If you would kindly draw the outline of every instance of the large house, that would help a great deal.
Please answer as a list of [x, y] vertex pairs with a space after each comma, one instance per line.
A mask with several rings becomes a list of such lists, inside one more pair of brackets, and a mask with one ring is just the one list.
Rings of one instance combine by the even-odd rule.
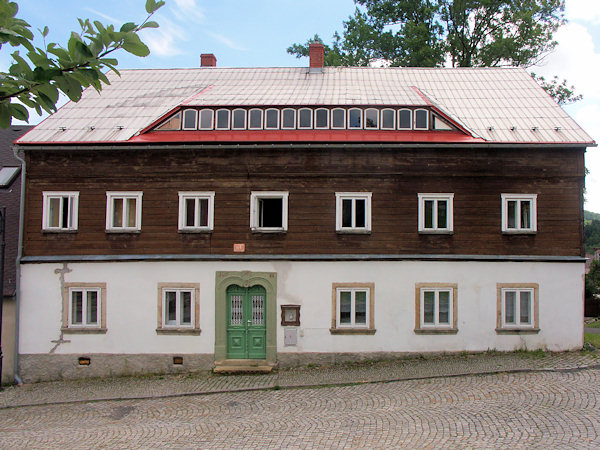
[[567, 350], [581, 348], [585, 262], [582, 241], [585, 148], [596, 144], [521, 68], [394, 68], [322, 67], [323, 47], [312, 44], [309, 68], [218, 68], [214, 55], [203, 55], [200, 69], [122, 70], [99, 95], [89, 88], [78, 103], [68, 103], [17, 142], [26, 162], [26, 194], [20, 279], [19, 370], [24, 380], [212, 368], [266, 370], [271, 367], [418, 353], [526, 349]]

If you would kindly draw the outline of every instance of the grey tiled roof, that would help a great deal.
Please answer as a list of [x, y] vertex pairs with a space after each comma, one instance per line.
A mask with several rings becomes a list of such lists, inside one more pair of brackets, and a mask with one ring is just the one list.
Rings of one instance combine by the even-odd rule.
[[23, 138], [22, 143], [85, 142], [124, 142], [180, 105], [199, 106], [238, 106], [367, 105], [422, 106], [433, 104], [476, 135], [490, 142], [505, 143], [562, 143], [585, 144], [594, 142], [545, 92], [523, 68], [325, 68], [322, 73], [308, 73], [307, 68], [224, 68], [206, 67], [191, 69], [122, 70], [121, 77], [109, 73], [111, 85], [105, 86], [100, 95], [92, 89], [87, 89], [78, 103], [68, 103]]

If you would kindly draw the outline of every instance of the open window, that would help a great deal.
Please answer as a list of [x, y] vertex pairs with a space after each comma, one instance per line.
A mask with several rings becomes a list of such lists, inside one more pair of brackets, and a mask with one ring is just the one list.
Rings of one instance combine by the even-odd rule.
[[288, 221], [288, 191], [260, 191], [260, 192], [251, 192], [250, 225], [252, 231], [261, 232], [283, 232], [287, 231]]

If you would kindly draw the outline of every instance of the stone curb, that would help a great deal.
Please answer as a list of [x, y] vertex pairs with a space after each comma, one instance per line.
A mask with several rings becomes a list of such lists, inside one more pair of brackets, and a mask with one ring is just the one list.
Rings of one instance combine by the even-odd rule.
[[412, 376], [374, 380], [350, 381], [338, 382], [334, 381], [317, 383], [281, 385], [275, 382], [268, 386], [223, 389], [217, 390], [202, 390], [191, 392], [184, 392], [169, 394], [160, 394], [148, 396], [110, 397], [88, 399], [59, 401], [51, 401], [0, 406], [0, 410], [45, 406], [66, 405], [105, 402], [115, 402], [137, 400], [167, 399], [172, 398], [199, 396], [205, 396], [217, 394], [281, 390], [304, 389], [328, 387], [354, 386], [372, 384], [381, 384], [399, 382], [428, 380], [446, 378], [474, 377], [479, 376], [499, 374], [540, 373], [544, 372], [555, 373], [570, 373], [585, 370], [600, 370], [600, 363], [580, 366], [561, 368], [521, 368], [472, 372], [466, 372], [451, 374]]

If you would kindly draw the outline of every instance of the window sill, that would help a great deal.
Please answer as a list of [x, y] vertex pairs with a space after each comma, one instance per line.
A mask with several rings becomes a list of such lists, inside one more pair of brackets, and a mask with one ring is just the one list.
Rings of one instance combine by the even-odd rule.
[[538, 328], [496, 328], [496, 333], [499, 334], [513, 334], [517, 335], [522, 334], [535, 334], [539, 333], [540, 329]]
[[250, 231], [254, 234], [283, 234], [287, 233], [287, 230], [282, 228], [280, 229], [268, 229], [254, 228]]
[[361, 328], [330, 328], [330, 334], [337, 335], [374, 335], [376, 331], [375, 329]]
[[179, 228], [178, 233], [185, 234], [209, 234], [213, 232], [213, 230], [211, 229], [180, 229]]
[[339, 229], [335, 231], [337, 232], [335, 233], [342, 234], [360, 234], [369, 235], [371, 234], [371, 230], [361, 229]]
[[104, 231], [108, 234], [141, 234], [141, 230], [118, 229], [107, 229]]
[[502, 230], [502, 234], [507, 235], [534, 235], [538, 232], [535, 230]]
[[431, 335], [438, 334], [447, 335], [456, 334], [458, 333], [458, 329], [454, 328], [417, 328], [413, 330], [416, 334]]
[[418, 232], [419, 234], [428, 235], [452, 235], [454, 234], [453, 230], [419, 230]]
[[76, 229], [42, 229], [42, 233], [47, 234], [74, 234], [78, 232], [78, 230]]
[[83, 327], [79, 328], [74, 328], [62, 327], [60, 331], [64, 334], [106, 334], [108, 329], [104, 328], [87, 328]]
[[201, 335], [201, 330], [196, 328], [157, 328], [155, 332], [159, 335]]

